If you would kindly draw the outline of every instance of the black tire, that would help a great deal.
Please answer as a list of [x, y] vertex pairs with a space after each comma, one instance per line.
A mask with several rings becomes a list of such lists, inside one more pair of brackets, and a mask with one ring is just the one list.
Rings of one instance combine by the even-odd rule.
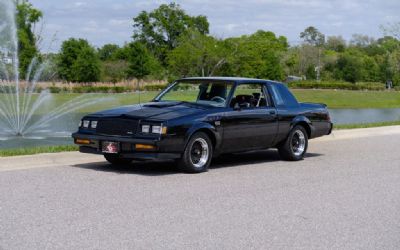
[[179, 169], [187, 173], [199, 173], [207, 171], [212, 159], [213, 151], [213, 146], [211, 141], [208, 135], [202, 132], [196, 132], [190, 139], [187, 144], [181, 159], [177, 161]]
[[114, 165], [127, 165], [131, 163], [132, 161], [132, 159], [122, 158], [118, 155], [116, 154], [104, 154], [105, 159], [110, 163]]
[[278, 148], [279, 153], [282, 159], [289, 161], [298, 161], [303, 159], [308, 147], [308, 135], [304, 127], [299, 125], [293, 128], [290, 132], [287, 138]]

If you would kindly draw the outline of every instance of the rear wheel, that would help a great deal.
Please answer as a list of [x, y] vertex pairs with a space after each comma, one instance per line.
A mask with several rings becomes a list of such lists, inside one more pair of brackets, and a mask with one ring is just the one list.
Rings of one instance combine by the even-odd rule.
[[116, 154], [104, 154], [105, 159], [110, 163], [114, 165], [126, 165], [131, 163], [132, 161], [132, 159], [122, 158], [118, 155]]
[[213, 149], [212, 143], [208, 135], [202, 132], [198, 132], [191, 137], [186, 147], [182, 157], [178, 162], [178, 166], [182, 171], [190, 173], [198, 173], [207, 171], [212, 159]]
[[302, 126], [296, 126], [290, 131], [289, 135], [282, 145], [278, 146], [279, 153], [282, 159], [290, 161], [297, 161], [303, 159], [308, 147], [308, 136], [306, 131], [304, 127]]

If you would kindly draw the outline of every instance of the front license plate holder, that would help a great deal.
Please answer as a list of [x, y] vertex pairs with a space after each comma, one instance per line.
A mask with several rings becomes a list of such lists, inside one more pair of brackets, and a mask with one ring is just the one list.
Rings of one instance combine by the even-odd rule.
[[119, 153], [119, 149], [120, 147], [118, 142], [103, 141], [102, 144], [102, 152], [104, 153], [115, 154]]

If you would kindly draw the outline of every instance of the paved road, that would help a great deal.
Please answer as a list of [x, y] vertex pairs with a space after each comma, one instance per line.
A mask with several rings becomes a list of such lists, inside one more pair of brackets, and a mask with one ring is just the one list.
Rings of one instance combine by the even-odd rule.
[[368, 132], [351, 137], [356, 132], [336, 132], [338, 136], [311, 142], [309, 152], [304, 162], [281, 162], [275, 150], [236, 155], [217, 159], [208, 173], [193, 175], [176, 173], [171, 163], [142, 163], [130, 167], [112, 168], [98, 158], [86, 158], [95, 163], [75, 163], [82, 162], [76, 153], [60, 154], [49, 163], [45, 160], [37, 166], [25, 163], [25, 169], [16, 163], [13, 169], [10, 158], [0, 160], [0, 249], [400, 249], [400, 133], [383, 133], [368, 137]]

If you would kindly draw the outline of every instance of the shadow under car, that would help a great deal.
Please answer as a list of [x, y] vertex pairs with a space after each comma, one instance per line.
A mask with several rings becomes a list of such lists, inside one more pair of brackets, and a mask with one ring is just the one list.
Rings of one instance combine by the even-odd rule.
[[[122, 165], [112, 165], [105, 161], [102, 163], [91, 163], [74, 165], [74, 167], [98, 171], [119, 173], [120, 174], [136, 174], [150, 176], [155, 176], [175, 174], [179, 174], [181, 173], [176, 166], [175, 161], [167, 160], [169, 161], [163, 161], [158, 160], [154, 161], [134, 161], [130, 164]], [[271, 149], [270, 150], [252, 151], [244, 153], [228, 154], [222, 155], [214, 159], [213, 160], [210, 166], [210, 170], [215, 169], [233, 167], [243, 165], [272, 162], [281, 161], [280, 157], [277, 150]], [[322, 156], [322, 154], [312, 153], [306, 153], [305, 158], [314, 157]]]

